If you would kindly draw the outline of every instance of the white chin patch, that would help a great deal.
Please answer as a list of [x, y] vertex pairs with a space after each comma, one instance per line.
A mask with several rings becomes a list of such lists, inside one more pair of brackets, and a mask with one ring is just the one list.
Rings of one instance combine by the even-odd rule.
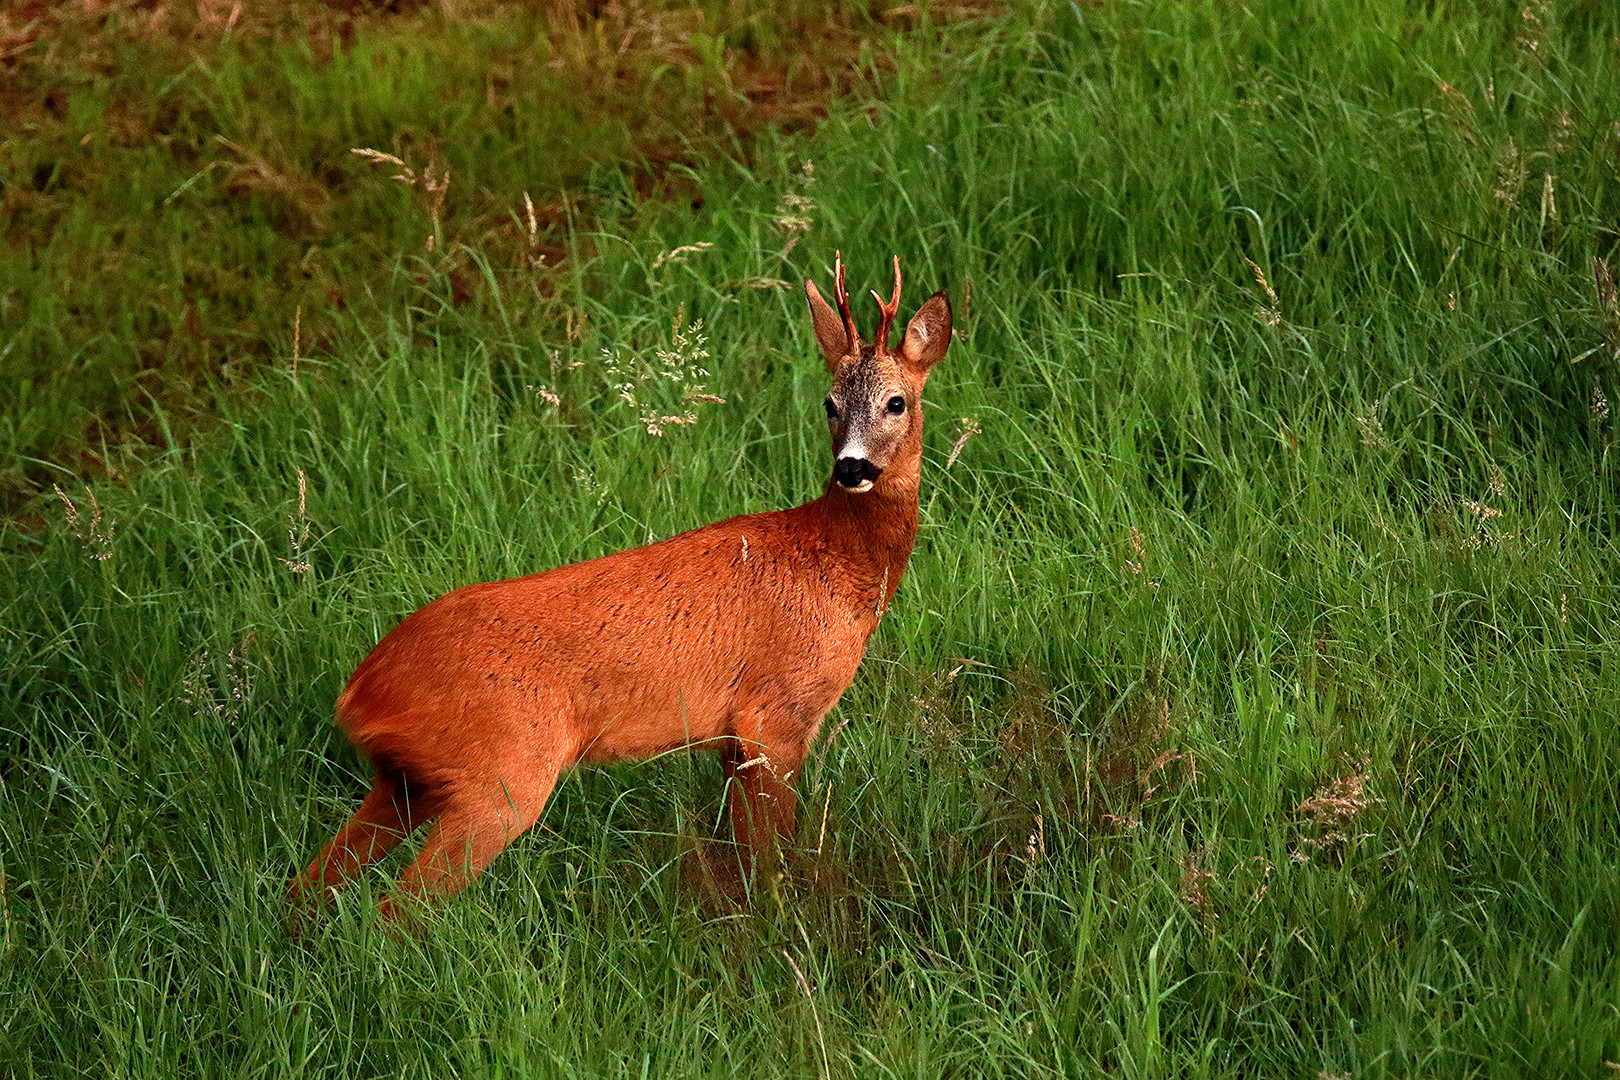
[[871, 490], [874, 483], [870, 480], [862, 480], [856, 485], [851, 487], [847, 487], [843, 490], [854, 493], [863, 493]]

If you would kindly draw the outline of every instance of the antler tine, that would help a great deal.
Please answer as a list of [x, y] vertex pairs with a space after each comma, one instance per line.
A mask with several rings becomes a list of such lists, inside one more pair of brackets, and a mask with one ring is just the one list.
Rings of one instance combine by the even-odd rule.
[[889, 302], [885, 304], [880, 295], [873, 289], [871, 293], [878, 305], [882, 314], [879, 328], [874, 340], [886, 351], [892, 324], [898, 312], [901, 289], [900, 261], [898, 256], [893, 256], [893, 265], [895, 279], [893, 293]]
[[844, 322], [851, 352], [859, 353], [860, 338], [851, 312], [849, 298], [845, 282], [845, 271], [841, 256], [841, 251], [835, 251], [835, 297]]

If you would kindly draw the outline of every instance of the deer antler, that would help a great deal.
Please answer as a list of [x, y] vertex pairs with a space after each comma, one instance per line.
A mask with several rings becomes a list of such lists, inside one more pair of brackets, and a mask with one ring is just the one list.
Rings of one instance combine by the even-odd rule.
[[850, 309], [849, 296], [845, 282], [845, 271], [841, 256], [841, 251], [835, 251], [835, 296], [845, 327], [848, 338], [850, 352], [859, 355], [860, 339]]
[[879, 328], [874, 338], [874, 342], [880, 345], [885, 352], [888, 348], [888, 341], [892, 324], [898, 312], [901, 289], [900, 259], [894, 255], [893, 262], [895, 279], [893, 293], [889, 302], [885, 304], [879, 294], [872, 290], [872, 294], [881, 311], [881, 319]]

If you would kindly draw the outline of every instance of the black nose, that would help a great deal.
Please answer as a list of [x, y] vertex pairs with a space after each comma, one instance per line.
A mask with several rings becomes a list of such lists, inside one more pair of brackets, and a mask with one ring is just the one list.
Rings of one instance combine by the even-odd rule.
[[843, 457], [836, 462], [834, 470], [834, 478], [842, 487], [854, 487], [865, 481], [875, 481], [883, 471], [865, 458]]

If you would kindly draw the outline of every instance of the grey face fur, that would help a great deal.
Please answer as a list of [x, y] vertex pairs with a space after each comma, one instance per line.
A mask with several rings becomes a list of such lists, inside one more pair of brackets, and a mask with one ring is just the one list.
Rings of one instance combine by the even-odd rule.
[[901, 365], [888, 356], [880, 357], [868, 346], [859, 359], [847, 362], [839, 371], [827, 396], [829, 425], [836, 464], [834, 476], [841, 486], [853, 492], [867, 492], [922, 418], [915, 388], [909, 385]]

